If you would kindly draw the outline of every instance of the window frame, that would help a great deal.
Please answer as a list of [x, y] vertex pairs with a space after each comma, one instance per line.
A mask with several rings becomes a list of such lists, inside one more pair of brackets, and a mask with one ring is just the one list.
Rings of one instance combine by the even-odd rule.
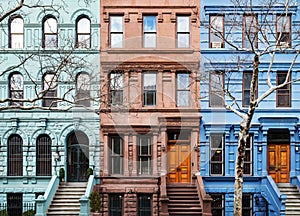
[[[155, 15], [143, 15], [143, 48], [156, 48], [157, 46], [157, 16]], [[148, 30], [146, 30], [145, 25], [146, 22], [145, 21], [146, 18], [151, 18], [149, 17], [154, 17], [155, 19], [155, 27], [154, 31]], [[155, 38], [154, 44], [152, 47], [150, 44], [150, 46], [146, 43], [147, 41], [146, 37], [149, 35], [153, 35]]]
[[[177, 72], [176, 75], [176, 103], [177, 107], [189, 107], [190, 105], [190, 96], [191, 98], [190, 92], [191, 80], [190, 73], [188, 72]], [[179, 83], [180, 79], [178, 78], [182, 75], [187, 75], [189, 79], [188, 78], [188, 83], [187, 88], [181, 88], [178, 86], [182, 86]], [[179, 104], [179, 98], [181, 98], [179, 95], [179, 93], [186, 92], [188, 96], [187, 99], [188, 101], [183, 104]]]
[[[223, 90], [224, 88], [224, 82], [225, 78], [224, 77], [224, 73], [221, 71], [214, 71], [210, 73], [209, 78], [209, 106], [215, 108], [217, 108], [224, 107], [225, 101], [225, 95]], [[218, 76], [218, 79], [222, 78], [222, 83], [221, 88], [222, 86], [222, 93], [223, 95], [221, 96], [215, 93], [212, 92], [215, 92], [211, 90], [214, 88], [216, 88], [216, 86], [213, 86], [212, 76]], [[215, 101], [214, 98], [217, 97], [223, 102], [221, 104], [217, 103], [216, 105], [214, 102]], [[217, 89], [217, 91], [221, 91], [220, 89]]]
[[[109, 47], [112, 48], [123, 48], [124, 46], [124, 19], [123, 15], [110, 15], [109, 18]], [[113, 27], [112, 29], [112, 18], [119, 18], [117, 17], [122, 18], [122, 24], [121, 22], [122, 26], [121, 24], [122, 28], [121, 31], [112, 31]], [[117, 45], [119, 44], [118, 42], [116, 46], [115, 43], [112, 43], [113, 39], [112, 40], [113, 36], [114, 35], [121, 35], [121, 42], [119, 46]]]
[[[244, 48], [248, 48], [252, 49], [252, 47], [246, 47], [245, 45], [245, 41], [248, 41], [250, 45], [251, 43], [254, 44], [253, 48], [258, 48], [258, 32], [257, 28], [258, 24], [258, 19], [257, 14], [244, 14], [243, 17], [243, 22], [242, 29], [243, 27], [242, 47]], [[248, 17], [252, 17], [251, 22], [251, 24], [248, 28], [247, 23], [247, 19]], [[249, 34], [246, 33], [246, 30], [249, 30]], [[252, 31], [252, 28], [255, 28], [255, 31]], [[253, 24], [255, 21], [255, 26], [253, 26]], [[254, 35], [254, 41], [252, 36], [252, 35]]]
[[[243, 216], [252, 216], [253, 214], [253, 195], [249, 193], [243, 193], [242, 196], [242, 208]], [[247, 200], [249, 200], [249, 206], [245, 206]], [[246, 214], [246, 210], [247, 212], [249, 209], [249, 214]], [[248, 197], [249, 197], [249, 199], [245, 198]]]
[[[143, 105], [144, 107], [155, 106], [157, 105], [157, 72], [153, 71], [142, 72], [143, 80]], [[151, 79], [144, 79], [149, 75], [155, 75], [155, 87], [153, 88], [146, 89], [145, 87], [146, 81], [148, 81]], [[152, 94], [152, 104], [147, 102], [151, 96]], [[148, 96], [149, 93], [149, 98]]]
[[[290, 31], [292, 30], [291, 23], [291, 15], [289, 14], [277, 14], [276, 17], [276, 37], [277, 45], [278, 47], [289, 48], [291, 47], [291, 41], [292, 43], [291, 36], [292, 32]], [[289, 24], [288, 32], [284, 31], [280, 31], [283, 27], [287, 25], [280, 26], [279, 24], [279, 20], [282, 19], [283, 17], [283, 19], [288, 18], [288, 26]], [[287, 41], [285, 40], [284, 39], [283, 34], [287, 34]], [[284, 44], [284, 45], [282, 44], [283, 42]], [[280, 36], [280, 41], [279, 39]]]
[[13, 134], [11, 135], [10, 135], [7, 141], [7, 175], [10, 176], [23, 176], [23, 140], [21, 136], [17, 134]]
[[[23, 102], [19, 102], [13, 101], [15, 99], [24, 99], [24, 79], [23, 75], [19, 72], [14, 72], [9, 75], [9, 96], [12, 100], [10, 101], [9, 100], [9, 105], [22, 106], [23, 104]], [[21, 83], [22, 89], [12, 89], [12, 79], [15, 75], [20, 76], [22, 78]], [[13, 97], [14, 94], [19, 94], [22, 96], [19, 98]]]
[[[287, 84], [285, 87], [277, 89], [276, 92], [276, 107], [291, 107], [291, 84]], [[285, 78], [287, 74], [287, 72], [283, 71], [277, 71], [276, 76], [276, 84], [277, 86], [281, 84], [280, 82], [279, 84], [279, 75], [281, 75], [285, 74]], [[281, 105], [279, 102], [279, 98], [280, 96], [284, 96], [287, 97], [288, 101], [288, 104]], [[289, 93], [280, 93], [283, 92], [286, 91]], [[289, 76], [289, 82], [291, 78]]]
[[[245, 152], [244, 167], [244, 175], [247, 176], [252, 176], [253, 174], [253, 142], [254, 142], [253, 140], [254, 134], [250, 133], [247, 139], [246, 143]], [[249, 165], [249, 173], [246, 173], [246, 169], [245, 168], [247, 165], [248, 163]], [[247, 155], [249, 151], [249, 160], [247, 160]]]
[[[76, 75], [76, 83], [75, 81], [76, 87], [76, 99], [77, 103], [75, 104], [87, 107], [90, 107], [90, 93], [91, 81], [90, 76], [88, 73], [84, 72], [81, 72]], [[88, 77], [88, 80], [81, 85], [79, 87], [79, 81], [80, 76], [84, 76]], [[82, 85], [83, 87], [84, 85], [85, 89], [81, 88]]]
[[[152, 214], [153, 199], [151, 194], [137, 194], [137, 210], [138, 216], [151, 216]], [[147, 202], [149, 199], [149, 203], [145, 203], [145, 199]]]
[[[219, 34], [225, 36], [225, 16], [223, 15], [213, 14], [209, 16], [209, 48], [225, 48], [224, 38], [220, 38], [215, 35]], [[213, 17], [215, 17], [214, 19], [218, 17], [222, 19], [221, 21], [221, 25], [222, 25], [220, 29], [222, 30], [222, 32], [218, 32], [219, 29], [214, 27], [213, 23]], [[221, 45], [222, 46], [214, 47], [213, 47], [212, 43], [219, 43], [220, 41]], [[213, 39], [213, 35], [219, 39], [219, 40], [214, 41]]]
[[[76, 20], [76, 48], [91, 48], [91, 21], [89, 17], [84, 15], [80, 15]], [[89, 21], [89, 32], [79, 32], [80, 28], [79, 27], [80, 20], [81, 22], [84, 18], [85, 19]], [[80, 36], [85, 37], [83, 36], [88, 36], [88, 39], [83, 40], [80, 39]], [[88, 43], [84, 43], [83, 41], [87, 41], [88, 40]]]
[[[124, 203], [124, 195], [122, 194], [109, 194], [108, 199], [108, 208], [109, 206], [108, 212], [110, 216], [121, 216], [123, 215]], [[119, 198], [115, 200], [117, 201], [115, 202], [113, 202], [112, 198]], [[121, 202], [116, 204], [119, 204], [116, 206], [111, 206], [117, 202]], [[120, 203], [121, 205], [121, 206], [119, 205]], [[121, 200], [118, 200], [119, 199]]]
[[[210, 175], [213, 176], [223, 176], [225, 172], [225, 161], [224, 157], [225, 153], [224, 154], [225, 148], [225, 140], [224, 133], [211, 133], [209, 138], [210, 154], [210, 165], [209, 163], [210, 169]], [[213, 147], [213, 137], [216, 137], [221, 138], [221, 148], [217, 147]], [[212, 165], [215, 164], [221, 164], [221, 169], [222, 169], [220, 173], [213, 172]], [[222, 159], [221, 161], [219, 160], [213, 160], [213, 157], [216, 151], [221, 151], [221, 155]]]
[[[109, 160], [110, 164], [109, 171], [110, 175], [122, 175], [124, 171], [123, 157], [124, 153], [124, 142], [123, 137], [122, 137], [119, 135], [110, 135], [109, 138], [109, 143], [110, 151]], [[120, 153], [118, 154], [114, 152], [113, 143], [114, 145], [113, 140], [118, 138], [120, 147]], [[115, 158], [119, 158], [120, 160], [118, 166], [119, 164], [119, 172], [117, 172], [114, 170]]]
[[[220, 211], [221, 209], [221, 216], [224, 216], [225, 214], [225, 198], [224, 194], [218, 193], [212, 193], [210, 194], [209, 194], [212, 199], [211, 205], [211, 209], [212, 215], [216, 215], [214, 214], [214, 210]], [[221, 206], [214, 206], [214, 205], [216, 201], [214, 200], [218, 199], [222, 200], [220, 201]], [[220, 214], [217, 215], [220, 216]]]
[[[43, 35], [42, 39], [43, 41], [42, 46], [43, 48], [47, 48], [51, 49], [59, 47], [58, 46], [58, 22], [56, 18], [53, 16], [49, 15], [45, 17], [44, 16], [42, 27], [42, 31]], [[50, 19], [51, 19], [55, 20], [55, 24], [56, 32], [46, 32], [46, 26], [45, 28], [46, 22]], [[55, 37], [54, 46], [50, 45], [47, 45], [46, 42], [47, 36], [53, 36]]]
[[[57, 100], [54, 98], [57, 98], [58, 80], [58, 78], [56, 74], [52, 72], [46, 72], [43, 76], [43, 93], [43, 99], [42, 103], [43, 107], [57, 107]], [[50, 86], [47, 88], [49, 89], [45, 89], [46, 82], [45, 77], [49, 75], [53, 75], [55, 76], [51, 79]], [[56, 83], [55, 86], [56, 87], [51, 87], [51, 86], [54, 81]], [[47, 105], [48, 104], [50, 105]]]
[[39, 176], [52, 176], [52, 151], [51, 149], [52, 145], [52, 141], [48, 134], [42, 134], [38, 136], [36, 140], [36, 175]]
[[121, 71], [112, 71], [109, 75], [109, 104], [112, 105], [116, 106], [119, 105], [123, 105], [124, 89], [124, 73]]
[[[16, 49], [20, 49], [24, 48], [24, 20], [22, 16], [18, 15], [10, 17], [9, 24], [9, 48]], [[15, 29], [11, 26], [13, 25], [13, 21], [15, 20], [18, 19], [22, 20], [22, 32], [15, 32]], [[14, 39], [12, 39], [16, 36], [21, 36], [22, 38], [22, 42], [20, 46], [15, 46], [14, 44], [16, 43], [13, 43]]]
[[[150, 135], [139, 135], [138, 138], [137, 152], [137, 156], [138, 162], [137, 160], [138, 166], [138, 175], [142, 176], [147, 175], [151, 175], [152, 173], [152, 140]], [[143, 139], [147, 139], [147, 154], [146, 154], [141, 153], [143, 152], [142, 145], [143, 147]], [[147, 171], [149, 172], [144, 172], [143, 170], [145, 163], [146, 161], [147, 163]], [[145, 159], [147, 160], [142, 160]]]
[[[251, 83], [253, 74], [254, 73], [249, 71], [245, 71], [243, 72], [242, 87], [242, 106], [245, 107], [249, 106], [250, 104], [251, 94], [250, 96], [251, 90]], [[251, 75], [250, 83], [249, 84], [249, 88], [246, 87], [246, 84], [248, 84], [244, 81], [249, 80], [245, 77], [248, 75]], [[249, 100], [248, 104], [246, 103], [245, 98], [246, 93], [249, 94]], [[257, 88], [256, 95], [256, 99], [258, 96], [258, 81], [257, 79], [256, 86], [256, 90]]]
[[[177, 48], [190, 48], [190, 16], [188, 15], [178, 15], [176, 18], [176, 30], [177, 44]], [[188, 18], [188, 24], [187, 22], [188, 30], [189, 31], [180, 31], [179, 28], [179, 21], [178, 19], [180, 18]], [[188, 35], [188, 45], [186, 46], [182, 46], [180, 42], [179, 37], [181, 35]]]

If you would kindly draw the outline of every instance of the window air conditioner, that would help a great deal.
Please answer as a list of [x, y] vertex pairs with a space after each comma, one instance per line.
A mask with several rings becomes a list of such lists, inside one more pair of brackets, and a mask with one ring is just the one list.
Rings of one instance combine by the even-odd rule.
[[280, 46], [283, 47], [287, 47], [285, 48], [289, 47], [289, 46], [288, 42], [280, 42]]
[[222, 43], [220, 42], [212, 42], [212, 48], [222, 48]]

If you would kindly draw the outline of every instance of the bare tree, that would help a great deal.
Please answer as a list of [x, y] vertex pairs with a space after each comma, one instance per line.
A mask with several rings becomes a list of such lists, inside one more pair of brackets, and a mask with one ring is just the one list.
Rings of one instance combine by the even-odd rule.
[[[296, 27], [292, 25], [290, 13], [297, 5], [297, 1], [289, 0], [264, 0], [260, 1], [244, 0], [231, 0], [229, 4], [221, 7], [218, 14], [210, 16], [210, 21], [202, 20], [201, 25], [206, 28], [210, 35], [210, 48], [226, 48], [222, 53], [230, 53], [230, 58], [224, 61], [231, 65], [226, 68], [220, 68], [217, 62], [213, 59], [202, 56], [205, 62], [209, 62], [215, 70], [224, 77], [224, 83], [220, 80], [216, 80], [208, 85], [215, 90], [214, 94], [221, 98], [226, 109], [231, 111], [241, 118], [238, 140], [238, 146], [236, 158], [234, 194], [234, 216], [242, 216], [242, 210], [243, 173], [246, 144], [253, 117], [258, 106], [262, 102], [275, 91], [286, 88], [300, 79], [298, 78], [292, 79], [292, 71], [298, 59], [299, 51], [299, 36]], [[232, 87], [234, 86], [231, 78], [233, 74], [243, 70], [251, 71], [251, 82], [247, 106], [241, 104], [241, 99]], [[291, 56], [290, 63], [283, 78], [278, 82], [274, 83], [272, 76], [273, 65], [276, 60], [276, 56], [287, 55]], [[258, 95], [258, 81], [265, 82], [267, 89]], [[267, 71], [261, 72], [261, 61], [267, 62]], [[264, 79], [259, 81], [259, 73], [263, 73]], [[243, 32], [241, 35], [236, 32]], [[202, 2], [203, 6], [206, 3]]]

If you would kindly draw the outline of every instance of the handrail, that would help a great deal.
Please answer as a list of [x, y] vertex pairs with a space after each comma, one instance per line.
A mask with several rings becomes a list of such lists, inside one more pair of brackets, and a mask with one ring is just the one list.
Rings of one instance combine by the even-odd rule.
[[262, 178], [262, 195], [268, 202], [270, 204], [269, 209], [271, 211], [273, 211], [273, 214], [280, 215], [285, 215], [285, 207], [287, 195], [281, 194], [277, 186], [271, 176], [268, 175], [268, 176]]
[[85, 194], [79, 199], [80, 205], [80, 212], [79, 216], [90, 216], [90, 202], [89, 198], [91, 193], [92, 193], [94, 184], [95, 184], [95, 179], [94, 175], [90, 175], [88, 181], [87, 186], [85, 192]]
[[291, 183], [293, 186], [297, 186], [298, 190], [300, 190], [300, 175], [292, 177], [291, 178]]
[[47, 209], [48, 209], [54, 196], [57, 189], [59, 185], [59, 180], [58, 176], [54, 175], [51, 179], [45, 192], [43, 196], [41, 195], [35, 200], [37, 205], [36, 214], [34, 215], [39, 216], [46, 216]]
[[199, 175], [197, 172], [196, 177], [196, 183], [198, 196], [200, 200], [200, 204], [202, 208], [202, 215], [205, 216], [212, 216], [211, 209], [211, 204], [212, 198], [207, 194], [206, 193], [204, 186], [203, 180], [199, 172]]

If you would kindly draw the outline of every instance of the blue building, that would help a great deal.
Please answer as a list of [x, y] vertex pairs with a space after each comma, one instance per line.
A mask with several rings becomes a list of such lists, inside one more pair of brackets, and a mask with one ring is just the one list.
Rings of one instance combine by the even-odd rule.
[[[100, 30], [100, 1], [92, 1], [88, 4], [83, 1], [56, 1], [46, 0], [39, 4], [44, 7], [30, 7], [24, 6], [12, 13], [1, 22], [0, 43], [1, 74], [0, 79], [0, 212], [8, 211], [9, 215], [20, 215], [24, 212], [34, 208], [36, 198], [40, 195], [49, 195], [48, 199], [52, 198], [46, 190], [55, 191], [57, 186], [57, 178], [60, 168], [64, 168], [66, 182], [87, 182], [87, 169], [92, 167], [95, 177], [99, 176], [99, 116], [95, 111], [99, 106], [99, 67], [100, 57], [99, 52]], [[15, 7], [13, 1], [1, 1], [1, 7], [5, 13]]]
[[[212, 215], [233, 215], [234, 183], [235, 164], [241, 118], [231, 111], [225, 109], [225, 105], [231, 105], [240, 113], [247, 111], [250, 99], [250, 84], [252, 76], [254, 52], [259, 53], [259, 59], [258, 88], [257, 97], [261, 97], [266, 91], [274, 86], [282, 84], [286, 79], [293, 80], [299, 78], [300, 64], [298, 59], [292, 64], [299, 42], [298, 31], [300, 18], [299, 7], [299, 1], [290, 1], [288, 9], [284, 7], [285, 1], [264, 1], [270, 5], [263, 5], [262, 1], [244, 1], [238, 5], [232, 1], [202, 0], [201, 5], [201, 69], [202, 73], [201, 90], [201, 112], [200, 173], [203, 179], [206, 192], [212, 196]], [[247, 142], [244, 168], [243, 215], [299, 215], [298, 187], [300, 166], [299, 161], [300, 156], [299, 145], [299, 97], [300, 85], [296, 82], [276, 90], [258, 104], [252, 123], [249, 138]], [[291, 66], [291, 75], [287, 76]]]

